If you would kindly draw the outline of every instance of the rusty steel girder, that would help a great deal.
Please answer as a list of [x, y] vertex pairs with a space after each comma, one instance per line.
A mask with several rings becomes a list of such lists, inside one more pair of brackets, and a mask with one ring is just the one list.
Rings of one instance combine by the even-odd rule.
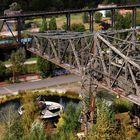
[[[103, 33], [101, 32], [87, 33], [81, 33], [65, 31], [48, 31], [44, 33], [31, 33], [29, 34], [32, 39], [32, 45], [28, 45], [28, 50], [35, 54], [40, 56], [47, 60], [68, 70], [73, 73], [82, 77], [81, 84], [81, 91], [82, 105], [83, 109], [82, 110], [84, 118], [83, 117], [84, 122], [85, 132], [86, 134], [88, 130], [88, 123], [92, 123], [94, 119], [95, 101], [97, 91], [96, 91], [98, 87], [103, 88], [117, 95], [127, 99], [135, 104], [140, 105], [140, 33], [137, 29], [128, 29], [116, 31], [107, 32]], [[88, 97], [90, 103], [87, 108], [85, 101]], [[89, 110], [90, 112], [89, 118], [85, 115]]]

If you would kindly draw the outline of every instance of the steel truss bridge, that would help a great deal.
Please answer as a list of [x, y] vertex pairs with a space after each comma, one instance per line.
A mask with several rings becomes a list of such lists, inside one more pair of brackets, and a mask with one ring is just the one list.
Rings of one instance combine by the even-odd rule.
[[85, 33], [81, 33], [65, 31], [48, 31], [45, 33], [30, 33], [30, 37], [32, 38], [32, 44], [28, 48], [29, 51], [50, 61], [53, 63], [62, 67], [77, 75], [82, 76], [81, 87], [81, 96], [83, 99], [83, 112], [86, 113], [87, 109], [85, 103], [86, 97], [89, 97], [91, 101], [90, 106], [91, 117], [89, 121], [93, 121], [94, 119], [93, 111], [95, 106], [95, 99], [98, 86], [107, 90], [131, 101], [136, 104], [140, 105], [140, 33], [137, 29], [133, 28], [131, 29], [121, 30], [102, 33], [101, 32]]
[[100, 87], [102, 87], [137, 104], [140, 105], [140, 45], [140, 32], [136, 29], [127, 29], [125, 30], [121, 30], [102, 33], [101, 32], [89, 33], [81, 33], [65, 31], [48, 31], [45, 33], [30, 33], [32, 40], [32, 45], [29, 45], [28, 50], [52, 62], [53, 63], [70, 71], [70, 72], [83, 77], [83, 82], [82, 87], [86, 88], [85, 82], [89, 81], [89, 79], [94, 82], [93, 85], [96, 84]]
[[[100, 9], [96, 8], [94, 9], [84, 10], [66, 11], [47, 13], [25, 14], [16, 16], [8, 17], [0, 17], [4, 21], [8, 25], [6, 21], [13, 18], [17, 20], [18, 26], [18, 37], [17, 42], [22, 45], [21, 42], [21, 19], [25, 18], [34, 17], [38, 17], [38, 16], [43, 18], [49, 15], [60, 15], [64, 14], [67, 18], [67, 29], [70, 30], [70, 14], [75, 13], [85, 12], [89, 12], [90, 18], [89, 25], [90, 23], [90, 32], [79, 33], [75, 32], [65, 31], [60, 30], [54, 31], [47, 31], [44, 33], [29, 33], [29, 35], [32, 39], [31, 43], [28, 43], [27, 49], [31, 52], [46, 59], [51, 62], [68, 70], [73, 73], [82, 77], [81, 86], [81, 92], [83, 111], [83, 123], [85, 127], [85, 133], [87, 133], [88, 126], [87, 122], [93, 123], [94, 117], [95, 103], [95, 99], [98, 87], [103, 88], [117, 95], [127, 99], [135, 104], [140, 105], [140, 31], [136, 29], [136, 13], [137, 7], [140, 7], [140, 5], [135, 5], [131, 6], [124, 6]], [[114, 30], [110, 31], [102, 33], [103, 32], [93, 32], [93, 12], [101, 10], [111, 10], [112, 14], [112, 28], [113, 30], [115, 20], [114, 13], [116, 9], [132, 9], [132, 29]], [[85, 100], [88, 96], [90, 100], [90, 104], [88, 108], [86, 107]], [[89, 109], [90, 115], [89, 120], [86, 114]], [[10, 30], [11, 34], [13, 32]], [[16, 37], [13, 35], [14, 39]]]

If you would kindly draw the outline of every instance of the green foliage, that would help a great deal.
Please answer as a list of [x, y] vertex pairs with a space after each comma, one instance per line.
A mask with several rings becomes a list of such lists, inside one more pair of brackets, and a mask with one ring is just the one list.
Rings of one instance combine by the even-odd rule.
[[0, 62], [0, 81], [3, 81], [5, 79], [6, 73], [6, 68], [3, 62], [1, 60]]
[[136, 25], [139, 26], [140, 26], [140, 13], [138, 11], [136, 14]]
[[67, 132], [69, 132], [78, 131], [80, 126], [80, 123], [78, 122], [79, 116], [81, 111], [80, 108], [77, 108], [71, 103], [67, 105], [66, 111], [63, 116], [64, 121], [63, 130]]
[[52, 17], [49, 22], [49, 30], [56, 30], [57, 28], [56, 19], [53, 17]]
[[106, 104], [106, 102], [102, 100], [98, 102], [97, 107], [97, 120], [96, 124], [93, 125], [92, 129], [91, 129], [87, 138], [89, 140], [110, 140], [114, 139], [117, 132], [116, 127], [116, 125], [113, 113], [112, 112]]
[[37, 100], [36, 102], [36, 97], [28, 92], [29, 93], [24, 93], [23, 97], [22, 98], [22, 103], [24, 110], [22, 117], [22, 124], [24, 132], [24, 136], [26, 140], [29, 136], [31, 130], [32, 124], [37, 117], [39, 112], [38, 107]]
[[119, 99], [115, 99], [113, 102], [112, 108], [113, 106], [114, 111], [118, 113], [119, 111], [119, 113], [126, 112], [130, 111], [132, 107], [132, 104], [127, 100], [120, 98]]
[[57, 135], [58, 138], [59, 136], [59, 139], [64, 140], [68, 139], [73, 140], [77, 139], [76, 138], [73, 134], [73, 132], [75, 132], [79, 130], [80, 128], [80, 122], [78, 121], [79, 119], [80, 114], [81, 110], [79, 107], [75, 107], [72, 103], [69, 103], [66, 108], [66, 112], [63, 114], [59, 120], [58, 124], [56, 124], [58, 132]]
[[38, 57], [37, 61], [37, 65], [38, 71], [40, 71], [42, 78], [44, 78], [50, 75], [50, 73], [51, 63], [49, 61], [45, 60], [41, 57]]
[[58, 67], [54, 64], [48, 61], [43, 59], [42, 57], [38, 57], [37, 62], [37, 66], [38, 70], [41, 74], [42, 78], [44, 78], [52, 75], [52, 71]]
[[22, 72], [22, 71], [24, 67], [24, 63], [26, 59], [25, 50], [24, 48], [20, 48], [15, 52], [13, 51], [11, 55], [11, 59], [10, 59], [12, 64], [11, 68], [13, 75], [13, 82], [15, 82], [15, 77], [18, 73]]
[[81, 23], [77, 24], [72, 24], [71, 27], [71, 31], [82, 32], [86, 31], [85, 30], [85, 26]]
[[131, 27], [131, 13], [128, 13], [124, 16], [118, 13], [114, 16], [116, 17], [115, 28], [116, 29], [118, 30], [123, 29], [127, 29]]
[[29, 136], [29, 140], [46, 140], [46, 135], [44, 126], [42, 122], [40, 121], [36, 121], [32, 124], [32, 128]]
[[47, 22], [45, 18], [44, 19], [43, 17], [41, 26], [39, 30], [41, 32], [47, 31], [45, 30], [49, 29], [47, 27]]
[[[84, 12], [82, 16], [83, 23], [88, 23], [89, 21], [89, 16], [87, 12]], [[87, 7], [83, 9], [85, 9], [85, 10], [89, 8]]]
[[4, 127], [5, 132], [3, 133], [4, 135], [3, 134], [3, 139], [0, 140], [21, 140], [23, 135], [23, 129], [21, 125], [21, 121], [19, 117], [18, 119], [18, 115], [16, 111], [12, 111], [13, 109], [11, 108], [7, 110], [3, 115], [2, 119], [3, 123], [1, 122], [0, 126], [1, 125], [5, 126]]
[[101, 20], [103, 15], [101, 15], [103, 14], [99, 12], [95, 12], [94, 16], [96, 24], [97, 22], [98, 24]]
[[[72, 24], [71, 25], [70, 31], [71, 29], [71, 31], [80, 32], [84, 32], [86, 30], [84, 24], [80, 23], [78, 24], [74, 23]], [[62, 28], [65, 30], [66, 30], [66, 25], [65, 22]]]
[[112, 15], [111, 11], [107, 11], [106, 13], [106, 17], [111, 17], [111, 13]]
[[35, 74], [33, 73], [38, 73], [38, 69], [36, 64], [31, 64], [29, 65], [25, 65], [25, 68], [24, 66], [22, 74], [33, 74], [31, 73]]

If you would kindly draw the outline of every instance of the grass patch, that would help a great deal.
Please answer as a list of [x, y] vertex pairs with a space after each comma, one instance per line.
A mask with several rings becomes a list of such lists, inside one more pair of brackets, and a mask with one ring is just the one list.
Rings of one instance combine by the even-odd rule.
[[[27, 91], [27, 94], [31, 94], [35, 96], [42, 96], [40, 95], [47, 96], [51, 96], [66, 97], [71, 99], [75, 99], [80, 100], [79, 94], [78, 94], [74, 92], [69, 91], [65, 92], [60, 92], [62, 93], [58, 92], [53, 92], [48, 90], [40, 91], [42, 90], [38, 91]], [[26, 92], [22, 92], [16, 95], [7, 95], [1, 98], [0, 99], [0, 104], [3, 104], [10, 101], [17, 99], [21, 99], [22, 97], [25, 93]]]
[[5, 66], [7, 64], [11, 64], [11, 61], [9, 60], [5, 61], [4, 62]]
[[37, 57], [31, 57], [33, 58], [29, 58], [25, 61], [36, 61], [37, 59]]

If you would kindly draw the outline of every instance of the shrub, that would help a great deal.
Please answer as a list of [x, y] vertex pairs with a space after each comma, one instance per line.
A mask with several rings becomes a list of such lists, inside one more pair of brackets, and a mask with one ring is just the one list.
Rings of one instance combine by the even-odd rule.
[[101, 21], [102, 17], [102, 13], [98, 12], [95, 12], [94, 18], [95, 16], [95, 22], [98, 23]]
[[[70, 28], [71, 31], [80, 32], [84, 32], [85, 31], [85, 27], [84, 24], [80, 23], [79, 24], [73, 23], [75, 24], [71, 24], [71, 30]], [[64, 23], [65, 24], [61, 27], [65, 30], [66, 30], [66, 23]]]
[[106, 17], [111, 17], [111, 11], [107, 11], [106, 13]]
[[116, 128], [116, 124], [114, 115], [113, 113], [106, 104], [107, 103], [103, 100], [99, 100], [101, 101], [98, 101], [97, 106], [97, 117], [96, 124], [93, 125], [87, 137], [87, 140], [111, 140], [115, 139], [116, 135], [117, 135], [118, 131]]
[[41, 32], [43, 32], [47, 30], [47, 22], [45, 18], [44, 19], [43, 17], [41, 26], [39, 30]]
[[1, 60], [0, 62], [0, 81], [3, 81], [5, 79], [6, 73], [6, 68], [3, 62]]
[[56, 19], [54, 17], [50, 19], [49, 24], [49, 30], [56, 30], [57, 28]]
[[115, 112], [119, 113], [126, 112], [130, 111], [132, 107], [132, 104], [127, 100], [119, 98], [120, 99], [115, 99], [112, 106]]
[[82, 32], [84, 32], [85, 31], [85, 27], [82, 23], [76, 24], [75, 23], [71, 25], [71, 31]]
[[89, 18], [88, 13], [84, 12], [82, 17], [83, 23], [88, 23], [89, 22]]

